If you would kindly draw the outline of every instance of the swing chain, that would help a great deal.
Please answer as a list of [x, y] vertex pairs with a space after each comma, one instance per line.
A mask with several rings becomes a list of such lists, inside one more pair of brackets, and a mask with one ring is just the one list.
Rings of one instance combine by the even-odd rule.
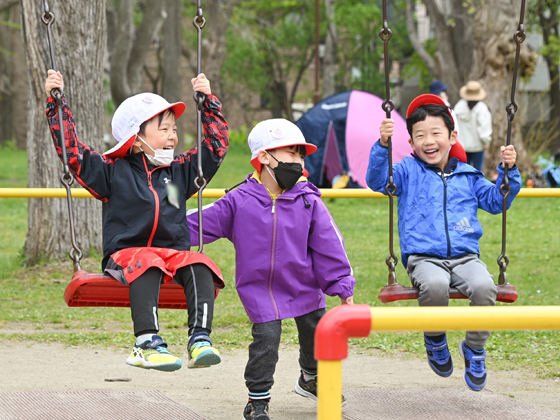
[[[511, 89], [511, 100], [506, 106], [506, 110], [508, 123], [507, 128], [506, 146], [511, 145], [512, 125], [515, 115], [519, 108], [515, 101], [515, 97], [517, 82], [521, 44], [525, 40], [526, 36], [524, 28], [525, 0], [521, 0], [521, 5], [520, 18], [517, 30], [513, 36], [513, 39], [516, 44], [516, 49]], [[500, 271], [498, 284], [503, 285], [507, 284], [507, 275], [506, 270], [509, 263], [509, 260], [506, 254], [506, 243], [507, 211], [507, 199], [511, 192], [508, 176], [508, 172], [509, 168], [507, 164], [504, 167], [504, 176], [499, 190], [503, 197], [502, 220], [502, 249], [497, 261]]]
[[[74, 177], [69, 169], [67, 152], [65, 140], [62, 105], [62, 97], [63, 93], [62, 89], [55, 88], [51, 91], [51, 95], [55, 101], [57, 109], [59, 125], [61, 154], [63, 161], [63, 173], [60, 180], [66, 190], [72, 248], [69, 252], [69, 256], [73, 262], [75, 272], [81, 271], [80, 261], [83, 254], [76, 241], [71, 191], [70, 188], [74, 181]], [[51, 26], [55, 19], [54, 14], [49, 10], [48, 1], [44, 0], [45, 13], [43, 14], [42, 19], [47, 28], [47, 35], [52, 66], [53, 70], [57, 70], [54, 51], [52, 35], [51, 30]]]
[[[392, 163], [392, 138], [388, 137], [388, 184], [384, 187], [389, 199], [389, 251], [390, 255], [385, 259], [389, 270], [388, 281], [388, 285], [394, 285], [398, 284], [395, 269], [398, 263], [398, 259], [394, 252], [394, 196], [398, 190], [394, 183]], [[386, 98], [382, 104], [382, 108], [386, 114], [386, 118], [391, 118], [391, 113], [394, 109], [394, 104], [390, 98], [390, 84], [389, 75], [390, 71], [389, 62], [389, 53], [388, 44], [393, 32], [389, 29], [387, 19], [387, 1], [383, 0], [383, 28], [379, 34], [384, 43], [384, 64], [385, 76]]]
[[[202, 192], [208, 183], [204, 177], [202, 165], [202, 118], [201, 113], [207, 96], [201, 92], [196, 91], [193, 96], [196, 105], [197, 111], [197, 176], [194, 181], [194, 183], [198, 191], [198, 210], [199, 232], [199, 246], [197, 252], [203, 253], [203, 241]], [[201, 0], [197, 0], [197, 13], [193, 20], [193, 24], [197, 31], [197, 75], [201, 74], [202, 48], [202, 29], [205, 27], [206, 23], [201, 6]]]

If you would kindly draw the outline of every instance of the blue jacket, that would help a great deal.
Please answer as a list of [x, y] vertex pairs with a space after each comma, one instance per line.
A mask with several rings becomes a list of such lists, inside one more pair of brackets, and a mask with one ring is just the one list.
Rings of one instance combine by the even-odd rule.
[[[504, 173], [501, 163], [497, 169], [499, 174], [495, 185], [487, 180], [481, 172], [451, 157], [445, 171], [452, 174], [444, 176], [444, 171], [413, 156], [404, 158], [401, 162], [393, 165], [394, 182], [397, 188], [398, 206], [398, 223], [402, 262], [406, 269], [408, 257], [413, 254], [420, 254], [449, 259], [472, 253], [479, 255], [479, 240], [483, 232], [477, 216], [477, 209], [482, 209], [492, 214], [502, 213], [503, 197], [499, 190]], [[377, 141], [371, 150], [366, 180], [369, 187], [374, 191], [383, 192], [388, 181], [388, 149]], [[522, 181], [518, 168], [515, 166], [507, 171], [511, 192], [507, 200], [507, 209], [511, 206], [513, 200], [520, 190]]]
[[[300, 316], [321, 308], [326, 308], [325, 294], [345, 298], [354, 295], [355, 280], [345, 250], [342, 236], [320, 196], [319, 190], [307, 180], [299, 183], [273, 200], [263, 185], [249, 175], [243, 184], [212, 204], [203, 208], [203, 242], [209, 243], [221, 238], [227, 238], [234, 244], [236, 252], [236, 288], [251, 322], [260, 323]], [[187, 217], [193, 246], [199, 245], [198, 226], [198, 211], [189, 211]]]

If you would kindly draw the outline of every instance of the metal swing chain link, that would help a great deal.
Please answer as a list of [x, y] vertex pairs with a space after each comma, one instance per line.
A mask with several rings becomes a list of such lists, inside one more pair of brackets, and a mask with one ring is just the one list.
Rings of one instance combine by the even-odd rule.
[[[388, 137], [388, 165], [389, 179], [385, 189], [389, 199], [389, 249], [390, 255], [387, 256], [386, 263], [389, 269], [388, 281], [388, 285], [394, 285], [398, 284], [395, 269], [398, 263], [398, 259], [394, 252], [394, 195], [398, 189], [394, 183], [392, 163], [392, 138]], [[390, 98], [390, 84], [389, 75], [390, 71], [388, 43], [392, 36], [392, 31], [388, 28], [387, 15], [387, 1], [383, 0], [383, 29], [378, 33], [384, 44], [384, 60], [385, 82], [386, 93], [384, 102], [382, 104], [382, 108], [386, 114], [386, 118], [391, 118], [391, 113], [394, 109], [394, 104]]]
[[[66, 190], [72, 248], [69, 252], [69, 256], [73, 262], [75, 272], [81, 271], [80, 261], [83, 254], [76, 241], [71, 191], [70, 188], [74, 181], [74, 176], [69, 170], [67, 153], [65, 139], [62, 105], [62, 100], [63, 90], [58, 88], [51, 91], [51, 95], [55, 101], [57, 107], [61, 147], [62, 151], [63, 165], [63, 173], [60, 179]], [[49, 8], [48, 1], [44, 0], [44, 7], [45, 11], [41, 19], [46, 26], [47, 30], [47, 35], [52, 66], [53, 70], [57, 71], [51, 29], [52, 24], [56, 17], [50, 12]]]
[[[202, 110], [207, 96], [201, 92], [195, 92], [193, 97], [197, 107], [197, 176], [194, 181], [194, 183], [198, 191], [198, 210], [199, 232], [199, 243], [198, 252], [203, 254], [203, 233], [202, 200], [202, 192], [206, 186], [207, 183], [203, 175], [201, 147], [202, 147], [202, 133], [201, 110]], [[197, 14], [192, 21], [197, 31], [197, 75], [201, 74], [202, 40], [202, 29], [205, 27], [206, 23], [201, 6], [201, 0], [197, 0]]]
[[[525, 40], [526, 36], [524, 28], [525, 0], [521, 0], [521, 5], [520, 18], [517, 30], [513, 36], [516, 46], [516, 50], [511, 89], [511, 97], [510, 101], [506, 106], [506, 110], [508, 122], [507, 130], [506, 147], [511, 144], [512, 125], [515, 115], [518, 110], [518, 105], [515, 101], [515, 96], [517, 81], [521, 43]], [[507, 164], [504, 167], [504, 175], [502, 183], [499, 190], [503, 197], [502, 224], [502, 249], [497, 261], [500, 271], [498, 285], [504, 285], [508, 283], [506, 270], [509, 263], [509, 259], [506, 254], [507, 199], [511, 192], [508, 177], [509, 168]]]

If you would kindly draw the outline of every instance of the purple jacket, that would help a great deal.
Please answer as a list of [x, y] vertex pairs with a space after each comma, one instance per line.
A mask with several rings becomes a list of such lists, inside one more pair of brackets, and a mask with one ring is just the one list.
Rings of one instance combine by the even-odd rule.
[[[243, 184], [203, 210], [203, 226], [204, 242], [209, 243], [221, 238], [227, 238], [234, 244], [236, 252], [236, 288], [251, 322], [260, 323], [300, 316], [315, 310], [326, 307], [325, 294], [346, 298], [353, 295], [355, 281], [345, 250], [342, 236], [320, 196], [319, 190], [309, 182], [300, 182], [273, 201], [265, 187], [249, 175]], [[190, 210], [187, 215], [192, 246], [198, 246], [198, 210]]]

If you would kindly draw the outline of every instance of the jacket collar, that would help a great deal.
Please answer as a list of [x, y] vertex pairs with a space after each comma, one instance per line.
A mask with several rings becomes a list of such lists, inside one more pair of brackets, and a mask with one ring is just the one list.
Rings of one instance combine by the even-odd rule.
[[[265, 186], [256, 180], [251, 172], [251, 174], [246, 175], [245, 182], [240, 185], [238, 189], [255, 197], [264, 203], [270, 203], [271, 198]], [[286, 191], [279, 196], [279, 199], [292, 199], [305, 194], [310, 194], [320, 196], [321, 192], [312, 184], [308, 181], [300, 181], [291, 189]]]

